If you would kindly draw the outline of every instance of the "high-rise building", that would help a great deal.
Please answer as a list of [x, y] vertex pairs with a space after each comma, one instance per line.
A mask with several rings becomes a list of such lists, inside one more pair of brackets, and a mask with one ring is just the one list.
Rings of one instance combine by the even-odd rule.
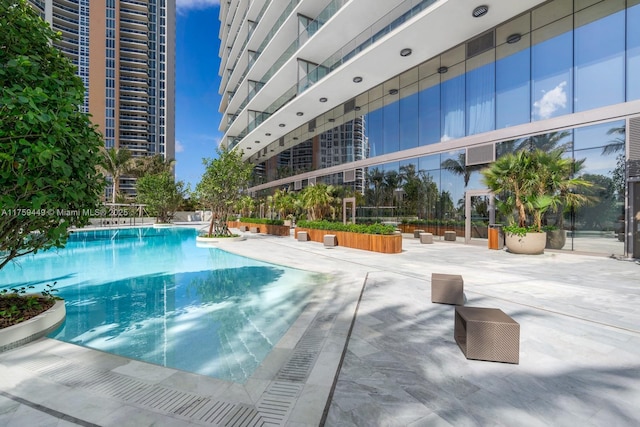
[[[576, 175], [592, 182], [590, 204], [566, 207], [554, 220], [568, 237], [563, 249], [640, 258], [640, 78], [640, 0], [533, 0], [525, 2], [490, 0], [474, 3], [467, 0], [258, 0], [250, 2], [230, 0], [221, 2], [220, 84], [223, 145], [243, 152], [245, 160], [267, 171], [251, 191], [257, 195], [285, 185], [298, 189], [315, 182], [332, 182], [337, 175], [351, 178], [359, 173], [366, 177], [363, 192], [369, 206], [389, 204], [390, 210], [435, 221], [465, 221], [467, 243], [474, 239], [472, 223], [488, 213], [493, 197], [482, 183], [480, 170], [515, 147], [563, 148], [564, 155], [577, 161]], [[364, 158], [336, 158], [312, 143], [312, 169], [286, 176], [268, 173], [272, 158], [288, 150], [288, 163], [297, 164], [295, 146], [340, 133], [342, 125], [363, 118]], [[411, 191], [405, 183], [416, 183]]]
[[[76, 65], [87, 90], [83, 109], [92, 115], [92, 120], [104, 135], [106, 147], [127, 148], [137, 157], [160, 154], [167, 158], [175, 157], [175, 101], [175, 0], [28, 0], [53, 29], [61, 33], [61, 39], [55, 44]], [[120, 183], [120, 189], [123, 193], [134, 194], [135, 180], [124, 176]]]

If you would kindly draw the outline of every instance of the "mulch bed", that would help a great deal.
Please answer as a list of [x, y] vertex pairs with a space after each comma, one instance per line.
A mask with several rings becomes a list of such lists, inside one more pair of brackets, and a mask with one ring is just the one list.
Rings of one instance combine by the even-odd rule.
[[[36, 316], [51, 308], [56, 303], [53, 299], [44, 297], [34, 296], [2, 295], [0, 298], [0, 329], [14, 325]], [[35, 298], [37, 304], [27, 305], [28, 298]], [[18, 312], [12, 309], [13, 306]]]

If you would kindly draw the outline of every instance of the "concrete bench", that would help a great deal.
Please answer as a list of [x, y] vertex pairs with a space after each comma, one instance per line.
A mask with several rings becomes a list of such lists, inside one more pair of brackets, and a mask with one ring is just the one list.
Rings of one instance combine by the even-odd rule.
[[337, 246], [337, 242], [336, 235], [326, 234], [328, 235], [324, 235], [323, 242], [325, 247], [333, 247]]
[[420, 236], [420, 243], [423, 244], [432, 244], [433, 242], [433, 234], [431, 233], [420, 233], [419, 238]]
[[432, 273], [431, 280], [431, 299], [432, 303], [441, 303], [457, 305], [464, 305], [464, 290], [463, 279], [461, 275], [434, 273]]
[[454, 231], [445, 231], [444, 234], [444, 240], [447, 241], [456, 241], [456, 232]]
[[250, 232], [253, 233], [259, 233], [260, 231], [259, 232], [259, 227], [255, 226], [251, 226], [250, 228]]
[[305, 242], [309, 240], [308, 235], [309, 234], [305, 231], [299, 231], [297, 234], [297, 240], [301, 242]]
[[239, 230], [242, 232], [246, 232], [248, 229], [248, 227], [244, 225], [240, 225], [242, 226], [239, 226]]
[[491, 308], [467, 307], [455, 307], [454, 338], [467, 359], [471, 359], [518, 364], [519, 360], [520, 325], [499, 309]]
[[424, 233], [426, 231], [424, 230], [414, 230], [414, 238], [418, 238], [420, 237], [420, 233]]

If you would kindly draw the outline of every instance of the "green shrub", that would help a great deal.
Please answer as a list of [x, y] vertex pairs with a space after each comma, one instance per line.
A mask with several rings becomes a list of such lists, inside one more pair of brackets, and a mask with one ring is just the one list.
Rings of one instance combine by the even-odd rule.
[[391, 225], [385, 225], [378, 223], [369, 225], [361, 224], [345, 224], [336, 222], [332, 222], [324, 220], [320, 221], [308, 221], [302, 220], [297, 223], [298, 227], [314, 229], [351, 232], [363, 234], [375, 234], [388, 235], [393, 234], [396, 228]]
[[276, 225], [284, 225], [284, 221], [275, 219], [257, 218], [242, 217], [238, 220], [241, 222], [257, 224]]

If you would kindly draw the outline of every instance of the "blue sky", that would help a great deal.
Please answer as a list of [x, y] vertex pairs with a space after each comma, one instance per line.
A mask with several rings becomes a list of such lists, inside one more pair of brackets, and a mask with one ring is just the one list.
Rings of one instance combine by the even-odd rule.
[[221, 115], [218, 111], [220, 100], [218, 93], [219, 80], [218, 71], [220, 62], [218, 57], [219, 43], [218, 35], [219, 31], [219, 0], [177, 0], [176, 33], [176, 128], [175, 132], [176, 144], [176, 178], [190, 184], [193, 190], [203, 172], [202, 157], [215, 157], [215, 151], [221, 134], [218, 130]]

